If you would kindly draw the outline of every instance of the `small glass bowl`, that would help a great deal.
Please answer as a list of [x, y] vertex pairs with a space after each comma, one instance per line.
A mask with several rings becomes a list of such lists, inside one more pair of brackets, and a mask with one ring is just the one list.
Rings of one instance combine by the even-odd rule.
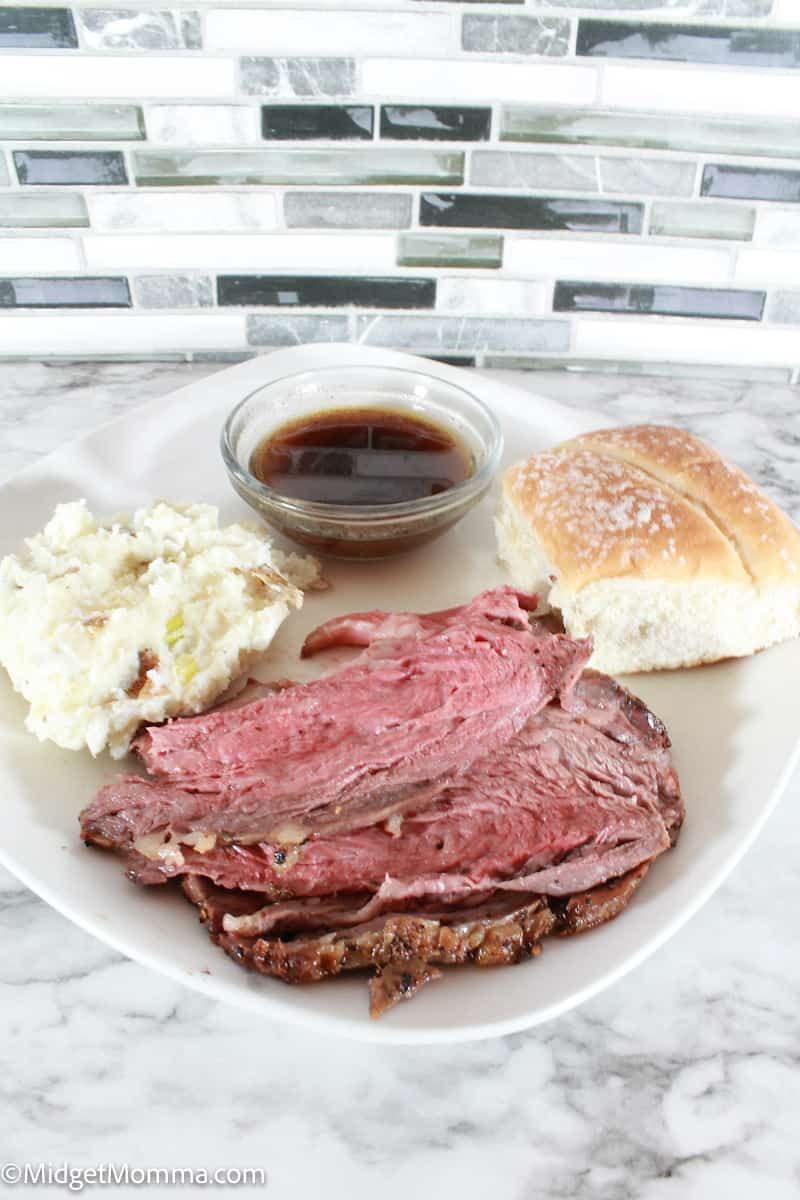
[[[489, 487], [502, 453], [502, 433], [497, 419], [483, 403], [465, 389], [424, 373], [402, 368], [356, 365], [313, 369], [275, 380], [245, 397], [229, 414], [222, 431], [220, 448], [233, 488], [265, 521], [299, 543], [327, 555], [344, 558], [383, 558], [411, 549], [444, 533], [481, 499]], [[263, 439], [287, 423], [326, 410], [381, 408], [418, 415], [451, 432], [470, 453], [474, 467], [468, 479], [439, 494], [406, 502], [358, 505], [304, 501], [283, 494], [259, 481], [250, 471], [251, 456]]]

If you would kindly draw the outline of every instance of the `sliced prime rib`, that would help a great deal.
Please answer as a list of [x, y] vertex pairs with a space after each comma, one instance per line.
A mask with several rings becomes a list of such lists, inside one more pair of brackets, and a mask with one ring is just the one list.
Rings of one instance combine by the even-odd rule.
[[[642, 704], [610, 678], [587, 671], [573, 688], [570, 705], [582, 715], [574, 718], [554, 702], [538, 714], [505, 746], [502, 755], [487, 755], [454, 781], [444, 785], [436, 799], [388, 830], [384, 823], [346, 834], [313, 837], [290, 852], [275, 844], [217, 847], [203, 854], [184, 846], [168, 863], [131, 853], [127, 873], [139, 883], [156, 883], [178, 874], [202, 874], [221, 887], [260, 891], [270, 904], [264, 908], [265, 932], [280, 911], [284, 929], [289, 900], [356, 892], [378, 895], [383, 903], [399, 906], [431, 898], [452, 902], [500, 888], [557, 895], [575, 893], [595, 886], [669, 847], [682, 817], [682, 802], [663, 727]], [[294, 905], [299, 920], [304, 909]]]
[[[295, 985], [318, 982], [349, 970], [374, 969], [378, 973], [371, 990], [371, 1015], [376, 1016], [393, 1002], [403, 997], [402, 967], [408, 964], [410, 977], [405, 992], [412, 994], [424, 983], [439, 975], [429, 968], [470, 963], [480, 966], [510, 965], [539, 954], [542, 940], [549, 935], [567, 936], [587, 931], [614, 918], [622, 911], [648, 871], [648, 861], [623, 876], [571, 899], [555, 900], [540, 896], [495, 897], [478, 906], [461, 908], [450, 914], [392, 913], [343, 931], [335, 928], [313, 937], [298, 936], [290, 940], [277, 937], [250, 936], [225, 931], [225, 916], [259, 904], [259, 897], [215, 888], [209, 881], [195, 876], [183, 880], [183, 891], [196, 906], [212, 940], [239, 964]], [[400, 985], [381, 997], [380, 978], [386, 968], [400, 969]]]
[[357, 659], [313, 684], [269, 686], [201, 717], [174, 721], [141, 734], [136, 747], [151, 776], [128, 776], [100, 793], [81, 816], [84, 840], [125, 853], [129, 878], [146, 885], [182, 876], [184, 893], [197, 905], [213, 939], [241, 964], [291, 982], [309, 982], [350, 969], [372, 967], [371, 1010], [374, 1014], [411, 995], [449, 963], [510, 963], [539, 952], [542, 937], [589, 929], [621, 911], [650, 865], [677, 837], [685, 810], [664, 727], [643, 703], [605, 675], [582, 670], [592, 646], [572, 640], [529, 615], [535, 599], [499, 588], [460, 608], [429, 614], [356, 613], [327, 622], [308, 637], [303, 654], [345, 645], [363, 648]]
[[482, 594], [467, 606], [421, 618], [412, 614], [387, 615], [364, 651], [352, 663], [313, 682], [268, 693], [253, 702], [148, 729], [134, 745], [152, 777], [125, 776], [102, 790], [81, 816], [84, 838], [118, 848], [159, 829], [208, 833], [239, 842], [274, 840], [287, 844], [303, 841], [310, 832], [355, 829], [427, 802], [441, 780], [466, 769], [472, 761], [501, 746], [554, 697], [567, 695], [591, 654], [591, 644], [561, 635], [542, 636], [529, 622], [526, 608], [536, 600], [504, 588]]

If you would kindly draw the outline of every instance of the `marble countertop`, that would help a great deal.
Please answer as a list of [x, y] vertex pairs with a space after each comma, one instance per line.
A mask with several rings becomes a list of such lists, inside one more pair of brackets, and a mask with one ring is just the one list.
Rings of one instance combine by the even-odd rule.
[[[290, 1029], [212, 1002], [129, 961], [78, 929], [0, 869], [0, 1046], [0, 1160], [99, 1165], [266, 1168], [268, 1195], [280, 1200], [346, 1196], [351, 1200], [401, 1200], [420, 1192], [471, 1200], [681, 1200], [795, 1200], [800, 1192], [800, 970], [795, 917], [800, 901], [800, 777], [794, 777], [778, 810], [732, 877], [679, 935], [619, 984], [565, 1017], [527, 1033], [468, 1045], [420, 1048], [361, 1046]], [[542, 372], [517, 376], [521, 386], [623, 420], [657, 419], [685, 425], [714, 443], [750, 471], [796, 518], [800, 518], [800, 389], [749, 383]], [[0, 378], [0, 478], [111, 416], [219, 368], [217, 364], [6, 363]], [[200, 1195], [204, 1187], [184, 1187], [175, 1194]]]

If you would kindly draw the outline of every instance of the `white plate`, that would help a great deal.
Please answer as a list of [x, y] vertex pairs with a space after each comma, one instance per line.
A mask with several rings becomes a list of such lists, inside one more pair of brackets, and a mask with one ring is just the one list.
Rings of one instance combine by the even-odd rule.
[[[130, 957], [208, 995], [293, 1023], [364, 1040], [404, 1043], [459, 1041], [519, 1030], [561, 1014], [618, 979], [664, 942], [706, 901], [745, 852], [780, 795], [800, 750], [795, 709], [785, 698], [800, 673], [800, 641], [751, 658], [695, 670], [631, 677], [630, 685], [665, 722], [671, 734], [686, 801], [687, 821], [675, 850], [659, 859], [621, 918], [585, 936], [546, 942], [541, 957], [508, 969], [458, 968], [376, 1022], [369, 1021], [364, 978], [344, 978], [302, 989], [245, 972], [212, 945], [184, 897], [166, 888], [139, 889], [125, 880], [118, 858], [83, 846], [78, 837], [78, 813], [96, 789], [119, 769], [109, 761], [40, 744], [22, 727], [26, 707], [0, 675], [0, 782], [3, 798], [1, 861], [57, 910]], [[160, 497], [181, 501], [202, 500], [219, 504], [226, 520], [250, 515], [228, 486], [216, 444], [226, 411], [242, 396], [269, 379], [315, 365], [357, 361], [414, 366], [460, 383], [462, 371], [381, 350], [335, 346], [287, 349], [237, 366], [142, 407], [42, 460], [0, 487], [0, 556], [19, 547], [21, 538], [40, 529], [58, 501], [85, 496], [93, 510], [103, 515]], [[299, 675], [296, 653], [306, 631], [332, 614], [370, 606], [422, 610], [455, 604], [504, 578], [494, 558], [491, 496], [454, 530], [428, 547], [388, 563], [329, 565], [332, 590], [308, 596], [303, 612], [291, 618], [274, 643], [262, 675]], [[471, 373], [464, 382], [494, 408], [503, 423], [509, 460], [600, 424], [603, 420]]]

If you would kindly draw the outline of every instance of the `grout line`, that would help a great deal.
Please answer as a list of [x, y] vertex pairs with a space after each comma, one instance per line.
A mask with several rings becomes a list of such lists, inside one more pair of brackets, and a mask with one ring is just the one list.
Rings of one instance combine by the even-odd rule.
[[571, 61], [578, 62], [577, 49], [578, 25], [582, 13], [570, 14], [568, 35], [567, 42], [567, 51], [565, 58]]
[[84, 244], [83, 233], [76, 231], [73, 238], [80, 262], [80, 269], [87, 272], [89, 271], [89, 267]]

